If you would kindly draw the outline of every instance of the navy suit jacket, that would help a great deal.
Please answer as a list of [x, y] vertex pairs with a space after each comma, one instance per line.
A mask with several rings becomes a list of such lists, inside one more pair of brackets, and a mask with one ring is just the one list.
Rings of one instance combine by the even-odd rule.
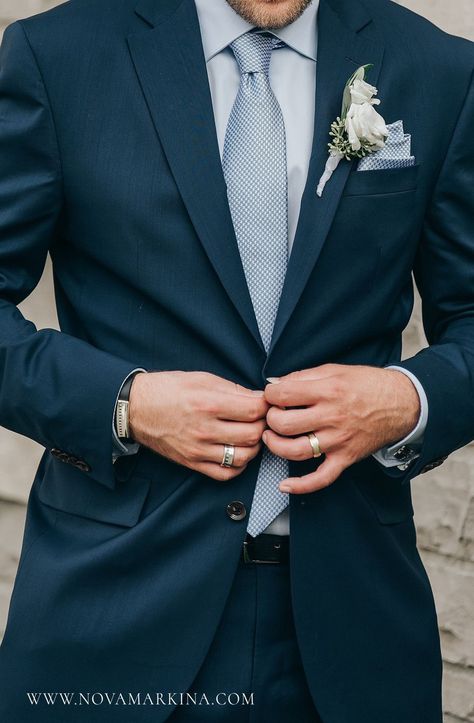
[[[401, 335], [413, 309], [412, 270], [422, 295], [428, 348], [402, 364], [421, 380], [429, 401], [429, 418], [420, 458], [405, 472], [385, 470], [370, 458], [351, 466], [326, 490], [290, 499], [292, 592], [297, 634], [311, 690], [324, 723], [434, 723], [441, 720], [439, 639], [430, 587], [417, 552], [409, 480], [474, 437], [474, 301], [472, 44], [444, 34], [423, 19], [386, 0], [321, 0], [318, 22], [317, 99], [313, 148], [298, 226], [269, 355], [264, 353], [243, 272], [226, 196], [197, 17], [193, 0], [72, 0], [47, 13], [11, 25], [4, 34], [0, 62], [0, 423], [46, 447], [30, 496], [25, 539], [0, 658], [1, 719], [27, 722], [76, 720], [73, 709], [29, 706], [26, 690], [187, 690], [205, 657], [232, 583], [248, 520], [232, 521], [225, 510], [233, 499], [250, 508], [259, 458], [230, 484], [222, 484], [146, 450], [112, 464], [111, 420], [118, 387], [132, 368], [205, 370], [252, 388], [262, 389], [266, 378], [329, 362], [382, 366], [400, 361]], [[314, 193], [326, 161], [329, 125], [339, 113], [343, 86], [356, 66], [373, 63], [368, 80], [378, 86], [386, 123], [402, 119], [417, 160], [415, 167], [357, 173], [352, 162], [341, 163], [320, 199]], [[15, 307], [38, 283], [48, 250], [53, 260], [56, 299], [61, 330], [37, 330]], [[87, 721], [165, 721], [171, 708], [88, 708]], [[293, 475], [315, 466], [313, 461], [291, 465]]]

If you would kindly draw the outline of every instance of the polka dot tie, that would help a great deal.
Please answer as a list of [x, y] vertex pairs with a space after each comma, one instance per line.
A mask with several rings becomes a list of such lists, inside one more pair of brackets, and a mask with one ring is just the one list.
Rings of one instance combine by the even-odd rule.
[[[272, 50], [285, 44], [272, 35], [249, 31], [230, 44], [241, 73], [239, 90], [230, 115], [226, 131], [222, 161], [230, 209], [243, 266], [260, 333], [265, 349], [269, 348], [287, 266], [288, 254], [288, 196], [285, 128], [281, 109], [269, 83], [269, 70]], [[289, 504], [289, 495], [279, 491], [279, 482], [288, 476], [288, 462], [264, 449], [249, 518], [247, 530], [253, 537], [262, 532]]]

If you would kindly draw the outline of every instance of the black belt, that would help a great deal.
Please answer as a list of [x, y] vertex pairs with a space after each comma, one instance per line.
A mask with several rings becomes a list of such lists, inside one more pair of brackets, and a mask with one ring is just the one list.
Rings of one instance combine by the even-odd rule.
[[269, 534], [261, 534], [254, 538], [247, 534], [242, 547], [241, 561], [246, 564], [256, 563], [277, 564], [288, 563], [289, 559], [289, 536], [281, 536]]

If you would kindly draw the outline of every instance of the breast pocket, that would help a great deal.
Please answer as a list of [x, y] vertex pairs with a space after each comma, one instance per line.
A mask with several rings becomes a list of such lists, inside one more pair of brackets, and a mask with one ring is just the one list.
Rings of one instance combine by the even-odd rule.
[[370, 255], [378, 255], [377, 270], [373, 275], [373, 284], [380, 273], [391, 275], [395, 271], [404, 275], [410, 272], [413, 258], [418, 243], [420, 223], [423, 216], [423, 207], [418, 182], [420, 166], [416, 165], [397, 169], [366, 171], [352, 171], [349, 176], [332, 225], [330, 243], [340, 247], [339, 255], [346, 263], [366, 263]]
[[349, 177], [344, 190], [343, 196], [358, 196], [362, 195], [381, 196], [390, 194], [407, 193], [416, 190], [417, 186], [418, 173], [420, 165], [417, 164], [413, 166], [391, 169], [364, 171], [354, 171], [350, 173]]

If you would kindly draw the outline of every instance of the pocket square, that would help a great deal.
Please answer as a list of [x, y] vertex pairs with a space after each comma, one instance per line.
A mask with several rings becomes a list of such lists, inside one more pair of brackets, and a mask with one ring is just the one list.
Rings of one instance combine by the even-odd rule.
[[382, 170], [386, 169], [401, 168], [415, 165], [415, 157], [411, 155], [411, 138], [410, 134], [404, 134], [403, 121], [399, 120], [387, 126], [388, 136], [383, 148], [361, 159], [357, 166], [357, 171]]

